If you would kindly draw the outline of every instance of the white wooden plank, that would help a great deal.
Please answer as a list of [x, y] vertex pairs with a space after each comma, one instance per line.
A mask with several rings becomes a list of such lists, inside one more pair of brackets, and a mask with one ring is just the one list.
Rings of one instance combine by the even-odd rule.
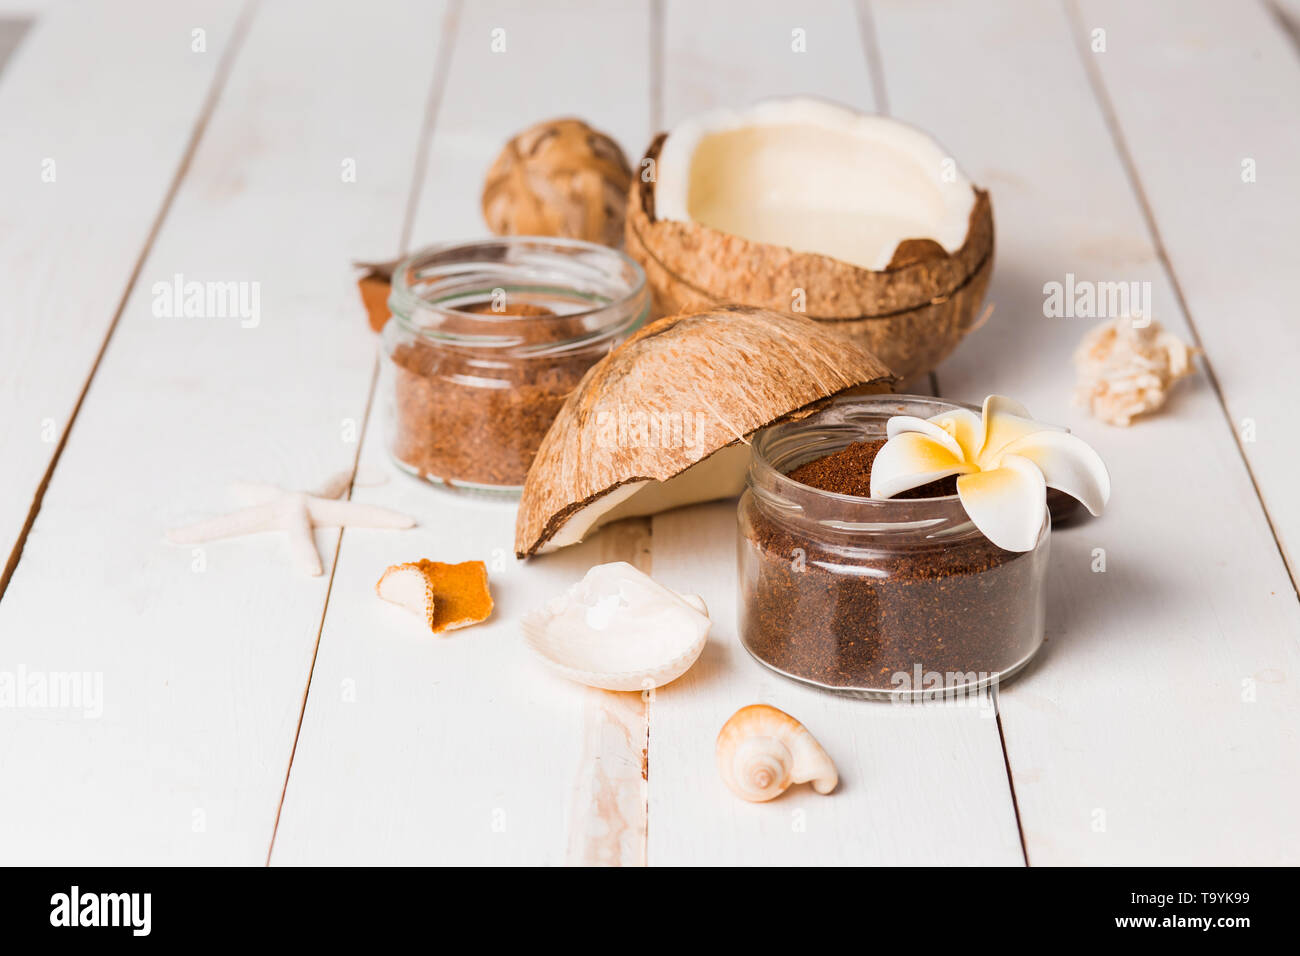
[[845, 0], [825, 0], [796, 4], [770, 0], [745, 4], [743, 16], [726, 0], [706, 0], [696, 3], [671, 0], [665, 4], [664, 51], [664, 105], [668, 127], [702, 110], [743, 106], [765, 97], [801, 94], [820, 96], [863, 109], [873, 109], [875, 100], [861, 38], [860, 24], [852, 3]]
[[1292, 40], [1263, 4], [1227, 5], [1200, 0], [1191, 4], [1153, 3], [1142, 4], [1086, 3], [1079, 8], [1084, 29], [1106, 28], [1108, 50], [1093, 59], [1197, 331], [1211, 361], [1221, 391], [1295, 579], [1300, 573], [1300, 498], [1294, 492], [1300, 453], [1295, 441], [1300, 410], [1300, 390], [1277, 387], [1289, 381], [1300, 358], [1300, 328], [1291, 296], [1296, 262], [1300, 260], [1300, 110], [1300, 59]]
[[[215, 2], [179, 3], [139, 1], [125, 9], [99, 5], [55, 8], [27, 33], [0, 75], [0, 180], [7, 184], [0, 212], [0, 393], [0, 448], [0, 581], [23, 527], [189, 142], [239, 12], [239, 5]], [[192, 51], [192, 29], [205, 29], [206, 52]], [[140, 18], [128, 31], [117, 27], [127, 10]], [[5, 34], [17, 41], [17, 28], [6, 28]]]
[[[261, 4], [179, 194], [122, 315], [0, 609], [0, 671], [88, 671], [103, 676], [103, 716], [98, 720], [58, 709], [0, 708], [0, 760], [7, 781], [0, 796], [0, 851], [9, 863], [262, 863], [267, 856], [329, 579], [307, 579], [291, 566], [274, 536], [209, 545], [197, 574], [195, 554], [164, 543], [163, 528], [223, 508], [227, 481], [247, 477], [304, 488], [353, 463], [357, 447], [348, 427], [364, 414], [375, 345], [359, 314], [347, 262], [356, 250], [389, 241], [400, 232], [420, 123], [435, 65], [440, 16], [437, 5], [391, 0], [350, 7], [290, 1]], [[153, 313], [153, 284], [180, 273], [194, 279], [260, 282], [261, 322], [245, 329], [238, 318], [157, 318]], [[318, 535], [328, 569], [338, 534]], [[340, 175], [346, 159], [356, 160], [356, 182]]]
[[56, 9], [65, 8], [69, 6], [68, 0], [0, 0], [0, 16], [22, 19], [37, 19]]
[[[518, 635], [518, 617], [573, 584], [594, 563], [643, 555], [645, 527], [613, 529], [585, 545], [520, 565], [512, 559], [515, 506], [452, 496], [402, 475], [380, 489], [358, 489], [358, 498], [393, 502], [421, 516], [422, 527], [399, 541], [345, 537], [271, 863], [640, 863], [644, 857], [645, 825], [643, 763], [646, 712], [638, 696], [590, 691], [551, 676], [527, 658]], [[649, 4], [475, 3], [463, 9], [412, 238], [417, 245], [486, 234], [478, 206], [483, 175], [510, 134], [549, 116], [577, 115], [611, 134], [634, 156], [649, 140], [649, 42]], [[446, 638], [432, 638], [412, 620], [375, 599], [372, 585], [387, 564], [416, 558], [488, 560], [497, 610], [489, 621]], [[375, 466], [386, 465], [373, 415], [363, 455]], [[356, 681], [357, 701], [345, 702], [338, 690], [345, 681]], [[495, 29], [504, 30], [505, 53], [491, 52]], [[391, 255], [391, 246], [378, 245], [375, 255]]]
[[[1156, 317], [1184, 338], [1190, 334], [1084, 72], [1082, 45], [1061, 9], [1030, 2], [917, 4], [888, 2], [872, 4], [892, 112], [936, 132], [977, 181], [991, 188], [1000, 247], [990, 296], [998, 305], [992, 321], [938, 370], [944, 395], [977, 400], [992, 390], [1019, 397], [1041, 418], [1067, 423], [1096, 446], [1111, 467], [1116, 492], [1106, 517], [1053, 535], [1047, 646], [1034, 666], [1000, 693], [1002, 720], [1030, 864], [1238, 863], [1295, 862], [1300, 846], [1293, 796], [1300, 776], [1297, 735], [1300, 610], [1217, 398], [1201, 375], [1186, 385], [1162, 416], [1124, 430], [1099, 425], [1069, 407], [1070, 353], [1090, 321], [1044, 318], [1042, 285], [1073, 272], [1081, 279], [1150, 281]], [[1215, 135], [1199, 114], [1180, 120]], [[1095, 574], [1096, 549], [1105, 549], [1106, 571]], [[1112, 32], [1110, 46], [1131, 41]], [[1136, 59], [1154, 52], [1145, 40]]]
[[[773, 675], [747, 656], [736, 636], [736, 506], [733, 500], [654, 518], [654, 575], [668, 585], [702, 594], [715, 622], [705, 655], [686, 677], [658, 691], [651, 705], [649, 863], [654, 864], [855, 864], [972, 863], [1017, 865], [1023, 860], [993, 707], [896, 707], [819, 693]], [[748, 4], [742, 18], [729, 3], [669, 3], [666, 27], [665, 107], [669, 125], [706, 106], [739, 106], [766, 95], [813, 93], [868, 109], [874, 102], [855, 11], [850, 4]], [[826, 798], [803, 788], [767, 805], [745, 805], [730, 794], [716, 776], [713, 741], [722, 724], [739, 707], [756, 702], [770, 702], [802, 720], [830, 752], [841, 773], [841, 790]], [[805, 30], [807, 53], [794, 53], [791, 45], [795, 29]]]

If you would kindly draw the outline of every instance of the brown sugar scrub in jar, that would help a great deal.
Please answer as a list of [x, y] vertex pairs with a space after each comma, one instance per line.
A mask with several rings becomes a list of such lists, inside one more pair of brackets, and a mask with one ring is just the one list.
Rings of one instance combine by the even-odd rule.
[[399, 467], [424, 479], [457, 489], [517, 492], [546, 431], [565, 400], [591, 366], [641, 325], [650, 310], [642, 269], [616, 250], [582, 241], [550, 238], [504, 237], [425, 250], [404, 261], [394, 274], [389, 304], [392, 314], [383, 331], [381, 394], [387, 403], [388, 449]]
[[956, 493], [956, 478], [948, 477], [885, 500], [869, 498], [871, 465], [886, 439], [887, 420], [899, 414], [926, 418], [961, 406], [933, 398], [909, 396], [850, 396], [839, 399], [814, 417], [768, 429], [755, 440], [747, 488], [740, 501], [740, 629], [743, 645], [759, 661], [782, 674], [824, 688], [874, 699], [972, 691], [1011, 676], [1027, 663], [1042, 644], [1050, 521], [1044, 520], [1031, 550], [1002, 550], [973, 525]]

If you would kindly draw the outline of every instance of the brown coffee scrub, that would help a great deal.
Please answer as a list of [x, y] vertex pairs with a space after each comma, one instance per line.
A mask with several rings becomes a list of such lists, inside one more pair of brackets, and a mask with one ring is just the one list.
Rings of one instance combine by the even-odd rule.
[[[514, 323], [510, 333], [519, 339], [518, 347], [506, 349], [432, 343], [417, 338], [397, 345], [390, 358], [395, 370], [395, 405], [392, 450], [397, 460], [421, 477], [439, 479], [446, 483], [509, 487], [521, 485], [542, 439], [566, 398], [594, 362], [609, 349], [609, 345], [568, 349], [561, 346], [582, 333], [580, 320], [564, 318], [545, 308], [521, 303], [499, 311], [501, 315], [537, 316], [538, 322]], [[488, 304], [463, 309], [470, 314], [491, 314]], [[557, 349], [539, 355], [527, 353], [554, 342]]]
[[[860, 497], [870, 497], [870, 483], [871, 463], [884, 444], [884, 440], [854, 442], [840, 451], [809, 462], [792, 471], [789, 477], [813, 488]], [[956, 477], [952, 476], [901, 493], [895, 497], [901, 500], [942, 497], [956, 494]]]
[[623, 253], [582, 241], [536, 236], [509, 236], [428, 247], [411, 255], [394, 269], [389, 300], [391, 315], [381, 334], [381, 383], [387, 448], [399, 467], [427, 481], [469, 491], [518, 493], [553, 419], [589, 369], [641, 326], [649, 312], [649, 296], [641, 269]]

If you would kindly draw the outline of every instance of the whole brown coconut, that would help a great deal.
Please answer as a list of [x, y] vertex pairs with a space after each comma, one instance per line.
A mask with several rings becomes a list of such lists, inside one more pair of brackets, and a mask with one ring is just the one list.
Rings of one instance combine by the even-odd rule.
[[[694, 222], [657, 220], [655, 213], [655, 183], [634, 179], [629, 195], [625, 237], [627, 253], [645, 268], [657, 315], [703, 310], [732, 302], [790, 314], [795, 290], [803, 290], [805, 315], [846, 335], [870, 351], [904, 381], [929, 371], [947, 356], [976, 323], [994, 264], [994, 228], [988, 192], [977, 189], [964, 244], [952, 255], [931, 239], [902, 241], [887, 267], [876, 272], [823, 255], [750, 241]], [[660, 134], [648, 149], [641, 168], [654, 168], [667, 134]]]
[[577, 119], [565, 118], [539, 123], [510, 139], [488, 172], [482, 199], [482, 211], [489, 228], [498, 235], [538, 235], [580, 239], [616, 247], [622, 237], [627, 193], [632, 174], [622, 150], [614, 140]]

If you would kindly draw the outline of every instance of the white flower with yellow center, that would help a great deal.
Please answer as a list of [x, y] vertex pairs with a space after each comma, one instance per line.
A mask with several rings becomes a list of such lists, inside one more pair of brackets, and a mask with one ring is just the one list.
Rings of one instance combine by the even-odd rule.
[[1099, 515], [1110, 497], [1110, 478], [1103, 461], [1090, 446], [1061, 427], [1034, 421], [1022, 405], [1001, 395], [987, 396], [980, 416], [967, 409], [957, 409], [925, 419], [912, 416], [893, 416], [887, 424], [888, 440], [872, 461], [870, 497], [884, 499], [956, 474], [958, 495], [970, 519], [995, 545], [1009, 551], [1028, 551], [1034, 549], [1047, 512], [1046, 489], [1052, 487], [1079, 500], [1094, 515]]

